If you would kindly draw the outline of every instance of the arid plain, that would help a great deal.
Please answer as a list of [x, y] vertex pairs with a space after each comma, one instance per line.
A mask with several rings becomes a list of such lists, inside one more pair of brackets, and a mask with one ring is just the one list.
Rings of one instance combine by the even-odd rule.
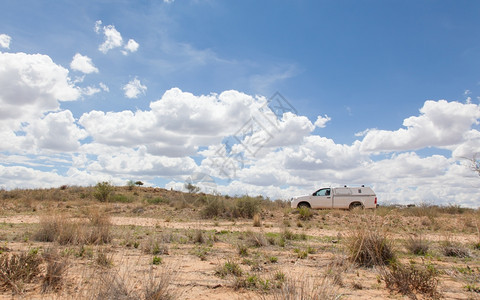
[[101, 184], [93, 187], [64, 186], [54, 189], [0, 191], [0, 299], [278, 299], [480, 299], [480, 211], [456, 206], [439, 207], [431, 206], [404, 207], [382, 206], [375, 210], [356, 210], [352, 211], [292, 209], [287, 202], [247, 196], [233, 197], [195, 193], [184, 193], [162, 189], [134, 186], [116, 187]]

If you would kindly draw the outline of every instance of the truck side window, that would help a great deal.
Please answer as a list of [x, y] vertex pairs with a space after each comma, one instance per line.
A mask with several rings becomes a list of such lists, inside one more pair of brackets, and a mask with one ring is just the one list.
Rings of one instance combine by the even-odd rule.
[[330, 195], [330, 189], [323, 189], [319, 190], [315, 193], [314, 192], [314, 196], [326, 196]]

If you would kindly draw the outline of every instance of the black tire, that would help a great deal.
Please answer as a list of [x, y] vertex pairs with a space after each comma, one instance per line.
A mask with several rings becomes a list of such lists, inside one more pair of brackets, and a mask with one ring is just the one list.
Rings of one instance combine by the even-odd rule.
[[349, 210], [364, 209], [364, 207], [362, 203], [358, 202], [353, 202], [355, 203], [351, 203], [349, 207]]
[[301, 208], [305, 207], [307, 208], [311, 208], [310, 204], [306, 202], [302, 202], [298, 204], [297, 208]]

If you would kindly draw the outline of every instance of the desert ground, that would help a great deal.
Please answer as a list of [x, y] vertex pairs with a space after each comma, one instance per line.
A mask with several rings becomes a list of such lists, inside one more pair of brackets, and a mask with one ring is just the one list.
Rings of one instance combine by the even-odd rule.
[[375, 210], [329, 210], [291, 209], [288, 202], [246, 196], [232, 197], [199, 193], [184, 193], [162, 189], [137, 186], [113, 187], [106, 183], [91, 187], [64, 186], [50, 189], [0, 191], [0, 299], [292, 299], [480, 299], [480, 211], [456, 206], [439, 207], [428, 205], [407, 208], [381, 205]]

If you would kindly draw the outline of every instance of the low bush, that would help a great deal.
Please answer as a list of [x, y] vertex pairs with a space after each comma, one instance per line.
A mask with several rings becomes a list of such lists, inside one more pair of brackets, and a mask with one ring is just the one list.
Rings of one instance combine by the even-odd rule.
[[438, 273], [434, 267], [429, 265], [427, 266], [406, 265], [395, 263], [388, 269], [384, 269], [382, 276], [388, 289], [398, 292], [416, 299], [415, 293], [419, 293], [424, 295], [431, 299], [436, 299], [440, 298], [440, 294], [437, 289], [438, 283]]
[[208, 218], [221, 217], [226, 215], [228, 210], [226, 205], [225, 200], [219, 197], [213, 197], [215, 198], [208, 199], [206, 204], [203, 208], [200, 213], [203, 218]]
[[154, 205], [161, 204], [170, 204], [170, 200], [166, 198], [160, 197], [157, 197], [153, 198], [148, 198], [146, 199], [147, 203], [152, 204], [156, 204]]
[[310, 220], [313, 216], [314, 215], [313, 210], [308, 207], [302, 207], [298, 209], [299, 214], [298, 218], [301, 220], [305, 221]]
[[4, 291], [9, 290], [13, 293], [22, 293], [23, 291], [22, 287], [24, 283], [29, 283], [40, 274], [41, 271], [40, 266], [42, 262], [42, 258], [38, 255], [36, 251], [31, 251], [27, 253], [23, 252], [19, 254], [3, 254], [0, 258], [0, 290]]
[[110, 200], [111, 202], [124, 203], [131, 203], [134, 201], [133, 197], [129, 196], [131, 197], [121, 194], [114, 194], [110, 196]]
[[457, 244], [447, 242], [447, 243], [442, 246], [442, 253], [446, 256], [452, 257], [467, 258], [471, 256], [469, 250], [462, 246]]
[[234, 216], [239, 217], [248, 218], [252, 219], [253, 218], [255, 214], [259, 213], [260, 209], [261, 200], [259, 198], [255, 198], [247, 196], [242, 196], [244, 197], [238, 198], [236, 199], [235, 204]]

